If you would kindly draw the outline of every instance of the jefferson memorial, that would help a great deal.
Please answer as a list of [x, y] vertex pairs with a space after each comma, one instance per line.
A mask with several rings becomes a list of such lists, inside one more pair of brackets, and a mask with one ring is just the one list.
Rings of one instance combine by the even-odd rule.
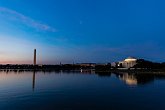
[[118, 65], [119, 67], [121, 64], [122, 67], [127, 68], [134, 67], [132, 66], [136, 65], [136, 63], [137, 59], [133, 57], [129, 57], [127, 58], [123, 61], [120, 61]]

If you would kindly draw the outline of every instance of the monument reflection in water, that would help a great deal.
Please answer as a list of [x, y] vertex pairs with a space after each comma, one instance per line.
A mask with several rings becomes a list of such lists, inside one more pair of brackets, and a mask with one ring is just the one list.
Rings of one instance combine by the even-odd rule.
[[34, 71], [0, 71], [0, 110], [46, 110], [55, 110], [53, 109], [60, 110], [75, 110], [79, 109], [82, 110], [86, 109], [103, 110], [101, 109], [110, 110], [108, 109], [118, 110], [125, 109], [130, 110], [132, 109], [137, 110], [141, 109], [145, 110], [158, 109], [165, 109], [164, 103], [165, 99], [164, 100], [165, 94], [164, 95], [165, 87], [165, 75], [149, 73], [145, 74], [139, 73], [95, 73], [92, 71], [83, 71], [78, 72], [72, 71], [59, 71], [55, 72], [51, 71], [50, 72]]
[[128, 85], [133, 86], [142, 85], [153, 82], [155, 78], [156, 79], [163, 78], [165, 79], [165, 74], [163, 75], [159, 74], [147, 73], [127, 73], [117, 74], [116, 72], [116, 74], [120, 80], [122, 80]]

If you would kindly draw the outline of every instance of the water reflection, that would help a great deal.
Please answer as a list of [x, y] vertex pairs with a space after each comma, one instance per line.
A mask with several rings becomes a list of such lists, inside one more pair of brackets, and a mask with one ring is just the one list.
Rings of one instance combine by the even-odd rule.
[[124, 81], [127, 85], [137, 85], [138, 83], [137, 79], [134, 74], [133, 74], [123, 73], [125, 74], [120, 75], [122, 74], [119, 75], [119, 79]]
[[38, 70], [0, 70], [0, 74], [2, 72], [8, 74], [12, 72], [21, 74], [22, 73], [30, 72], [33, 73], [32, 76], [32, 89], [34, 92], [35, 86], [36, 72], [40, 72], [46, 74], [87, 74], [92, 75], [90, 74], [97, 75], [99, 77], [108, 77], [110, 78], [112, 74], [114, 74], [118, 79], [123, 81], [126, 84], [130, 86], [144, 85], [147, 84], [152, 83], [154, 80], [159, 79], [163, 79], [164, 81], [165, 77], [165, 73], [157, 73], [159, 72], [153, 73], [154, 72], [148, 73], [120, 73], [121, 72], [116, 73], [116, 72], [114, 73], [108, 72], [110, 73], [104, 72], [96, 72], [93, 70], [85, 70], [81, 69], [82, 70], [67, 70], [63, 71], [65, 70], [55, 71], [49, 70], [45, 71], [44, 69], [44, 71]]
[[32, 88], [34, 92], [35, 86], [35, 74], [36, 74], [34, 70], [33, 72], [33, 76], [32, 80], [33, 78], [32, 83]]
[[[128, 110], [135, 107], [138, 108], [135, 110], [138, 110], [142, 108], [151, 110], [147, 108], [151, 106], [155, 109], [161, 110], [161, 107], [164, 107], [164, 101], [165, 93], [164, 95], [165, 87], [165, 74], [161, 73], [119, 73], [114, 73], [87, 71], [88, 70], [82, 71], [68, 71], [70, 70], [62, 71], [47, 71], [19, 70], [0, 70], [0, 110], [55, 110], [53, 109], [62, 110], [67, 110], [65, 109], [74, 110], [87, 109], [96, 110], [96, 109], [100, 110], [104, 109], [105, 110], [111, 110], [109, 109], [118, 110], [124, 109]], [[135, 86], [136, 89], [130, 89], [130, 86]], [[147, 83], [151, 86], [146, 86]], [[154, 84], [156, 84], [157, 84], [156, 89]], [[150, 82], [156, 82], [153, 84]], [[142, 84], [143, 86], [138, 87]], [[154, 100], [150, 99], [154, 98]]]
[[151, 83], [155, 80], [158, 79], [165, 79], [165, 73], [154, 73], [150, 72], [152, 73], [115, 73], [118, 78], [123, 81], [128, 85], [132, 86], [143, 85]]
[[111, 77], [111, 74], [113, 73], [107, 72], [96, 72], [94, 73], [100, 77]]

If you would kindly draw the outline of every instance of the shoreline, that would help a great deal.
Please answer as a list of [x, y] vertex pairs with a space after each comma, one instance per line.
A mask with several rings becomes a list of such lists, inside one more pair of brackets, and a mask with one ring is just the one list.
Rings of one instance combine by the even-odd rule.
[[91, 73], [89, 72], [102, 73], [145, 73], [143, 74], [148, 73], [165, 74], [165, 70], [159, 69], [137, 69], [139, 70], [134, 69], [128, 70], [130, 69], [126, 70], [121, 70], [117, 69], [109, 70], [103, 70], [89, 69], [91, 68], [87, 69], [55, 69], [57, 68], [52, 69], [46, 68], [48, 69], [38, 69], [32, 68], [26, 69], [28, 68], [22, 69], [12, 69], [6, 68], [8, 69], [1, 69], [0, 67], [0, 71], [41, 71], [45, 72], [50, 71], [54, 72], [52, 71], [59, 72], [61, 71], [66, 72], [64, 71], [68, 72], [66, 71], [71, 72], [83, 72], [81, 73], [86, 72], [87, 72]]

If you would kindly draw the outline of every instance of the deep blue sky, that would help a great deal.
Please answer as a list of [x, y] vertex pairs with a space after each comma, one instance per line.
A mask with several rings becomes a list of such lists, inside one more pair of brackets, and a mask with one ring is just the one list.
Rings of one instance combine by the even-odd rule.
[[109, 62], [121, 60], [126, 57], [131, 56], [139, 58], [144, 58], [149, 60], [161, 62], [165, 61], [165, 43], [164, 45], [165, 37], [165, 0], [0, 0], [0, 63], [31, 63], [33, 58], [33, 49], [36, 48], [38, 53], [38, 63], [51, 64], [56, 64], [60, 62], [64, 63], [81, 62]]

